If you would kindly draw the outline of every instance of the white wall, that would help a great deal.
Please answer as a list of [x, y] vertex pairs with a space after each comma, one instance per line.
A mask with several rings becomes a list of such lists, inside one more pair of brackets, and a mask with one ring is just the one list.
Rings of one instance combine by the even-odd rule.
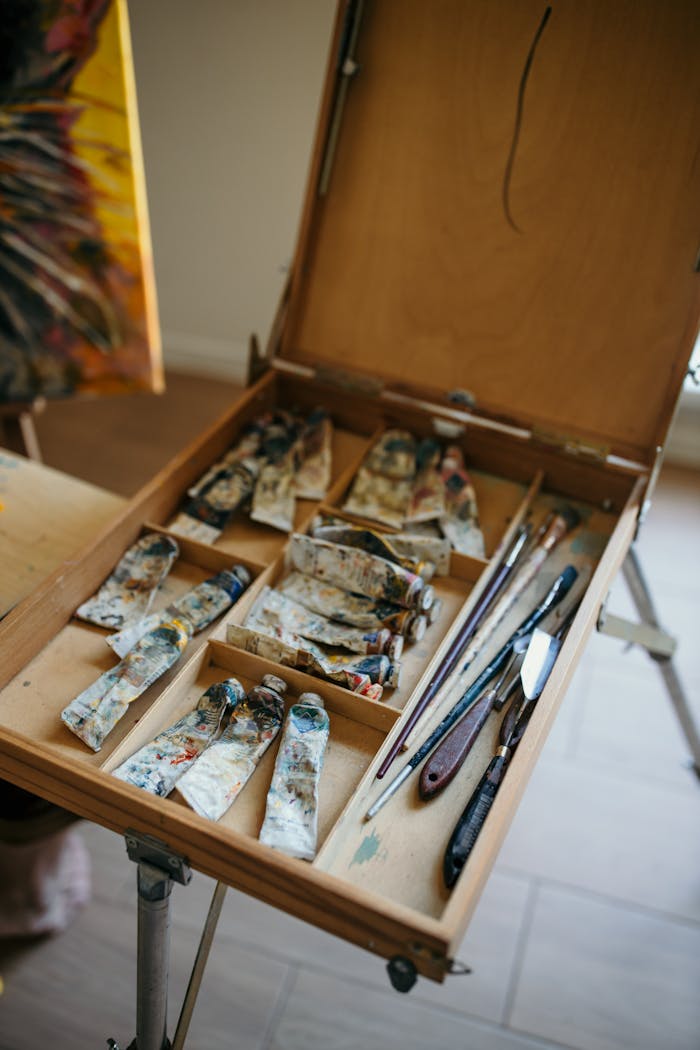
[[251, 331], [266, 339], [294, 246], [335, 8], [335, 0], [130, 0], [129, 9], [163, 341], [166, 366], [242, 378]]

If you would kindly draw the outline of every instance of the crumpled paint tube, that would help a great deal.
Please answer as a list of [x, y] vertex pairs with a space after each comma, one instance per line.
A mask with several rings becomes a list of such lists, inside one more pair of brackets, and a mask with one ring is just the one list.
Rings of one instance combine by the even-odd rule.
[[179, 553], [178, 543], [170, 537], [154, 533], [143, 536], [126, 551], [113, 571], [96, 594], [79, 606], [75, 614], [78, 618], [104, 627], [119, 629], [147, 614], [157, 589], [170, 570]]
[[316, 614], [279, 591], [266, 587], [257, 598], [249, 617], [251, 623], [255, 620], [259, 610], [277, 618], [280, 624], [306, 639], [364, 654], [385, 653], [394, 661], [400, 658], [403, 648], [403, 638], [399, 635], [393, 635], [389, 630], [382, 628], [365, 632], [343, 624], [333, 622], [322, 615]]
[[271, 614], [257, 604], [250, 609], [244, 626], [267, 633], [304, 652], [310, 668], [315, 673], [330, 677], [340, 669], [367, 676], [372, 683], [398, 688], [400, 679], [400, 662], [392, 660], [385, 654], [358, 654], [346, 655], [330, 653], [325, 647], [284, 625], [275, 614]]
[[434, 590], [417, 575], [396, 564], [354, 548], [330, 543], [295, 532], [291, 537], [286, 552], [287, 563], [300, 571], [316, 577], [334, 585], [366, 596], [384, 600], [406, 607], [426, 611], [434, 597]]
[[67, 727], [95, 751], [99, 751], [107, 735], [127, 711], [129, 705], [140, 696], [177, 661], [187, 645], [191, 634], [191, 626], [187, 621], [173, 620], [156, 628], [144, 636], [118, 665], [105, 673], [66, 707], [61, 714], [61, 719]]
[[354, 526], [346, 522], [333, 525], [314, 524], [312, 534], [314, 538], [336, 544], [354, 547], [397, 564], [419, 576], [427, 583], [435, 573], [435, 566], [432, 562], [403, 556], [395, 547], [393, 534], [385, 535], [370, 529]]
[[194, 587], [161, 611], [154, 613], [117, 633], [107, 637], [106, 641], [119, 657], [124, 657], [135, 644], [149, 631], [173, 618], [188, 619], [194, 635], [209, 625], [236, 602], [250, 582], [250, 573], [243, 565], [234, 565], [231, 570], [224, 570]]
[[[285, 666], [294, 667], [330, 680], [358, 694], [377, 701], [381, 700], [383, 693], [383, 684], [371, 681], [368, 673], [351, 667], [334, 668], [325, 664], [325, 655], [321, 659], [311, 651], [313, 643], [291, 633], [278, 626], [261, 625], [253, 627], [227, 624], [227, 641], [239, 648]], [[358, 664], [368, 659], [359, 657]], [[383, 661], [388, 661], [388, 657], [380, 657]]]
[[332, 423], [325, 409], [317, 408], [310, 413], [301, 437], [303, 461], [295, 479], [295, 488], [297, 497], [303, 499], [318, 500], [324, 497], [330, 484], [332, 463]]
[[343, 508], [348, 512], [399, 528], [402, 526], [410, 501], [416, 466], [416, 441], [408, 431], [388, 430], [381, 437], [369, 453], [355, 477], [351, 491]]
[[371, 630], [385, 628], [396, 634], [401, 634], [410, 642], [417, 642], [424, 636], [427, 625], [426, 616], [393, 604], [354, 594], [298, 571], [293, 571], [279, 582], [278, 587], [281, 592], [311, 610], [336, 621]]
[[239, 441], [221, 460], [211, 466], [205, 473], [188, 491], [189, 499], [169, 527], [173, 532], [205, 543], [214, 543], [228, 524], [235, 513], [252, 494], [260, 467], [258, 456], [263, 434], [271, 419], [269, 415], [254, 421], [246, 427]]
[[463, 454], [457, 446], [450, 446], [446, 451], [441, 468], [442, 477], [445, 488], [445, 513], [439, 520], [440, 527], [444, 535], [448, 538], [454, 549], [460, 553], [477, 558], [485, 558], [484, 538], [479, 525], [476, 496], [473, 484], [465, 468]]
[[176, 783], [193, 764], [200, 755], [216, 738], [236, 706], [246, 698], [245, 690], [236, 678], [211, 685], [201, 697], [196, 708], [157, 735], [152, 742], [143, 746], [112, 772], [114, 776], [160, 797], [165, 797], [172, 791]]
[[260, 471], [254, 491], [250, 516], [252, 520], [271, 526], [285, 532], [291, 531], [294, 526], [295, 502], [295, 475], [301, 459], [301, 446], [299, 440], [299, 422], [285, 415], [279, 418], [266, 429], [261, 446], [261, 452], [266, 460]]
[[226, 727], [217, 740], [212, 743], [186, 773], [177, 782], [178, 791], [195, 812], [213, 821], [218, 820], [224, 815], [255, 771], [260, 759], [280, 730], [284, 714], [284, 695], [288, 685], [275, 675], [264, 675], [261, 684], [252, 688], [245, 699], [236, 706]]
[[405, 519], [406, 524], [426, 522], [441, 517], [445, 512], [445, 489], [439, 467], [441, 453], [440, 444], [433, 438], [425, 438], [419, 443], [416, 455], [417, 470], [413, 483], [410, 502]]
[[330, 729], [329, 718], [321, 699], [316, 693], [303, 693], [288, 712], [267, 797], [265, 817], [259, 836], [261, 842], [290, 856], [311, 861], [316, 853], [320, 777]]
[[413, 529], [421, 526], [412, 526], [410, 531], [391, 534], [391, 544], [402, 557], [411, 559], [415, 562], [423, 561], [432, 563], [435, 567], [435, 575], [440, 576], [450, 575], [450, 568], [451, 544], [446, 538], [436, 535], [435, 536], [414, 532]]

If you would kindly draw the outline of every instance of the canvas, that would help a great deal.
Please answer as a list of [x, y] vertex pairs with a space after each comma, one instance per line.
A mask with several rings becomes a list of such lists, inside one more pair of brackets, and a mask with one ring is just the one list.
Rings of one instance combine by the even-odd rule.
[[56, 397], [162, 388], [162, 370], [125, 0], [15, 0], [4, 8], [0, 36], [0, 403], [22, 403], [40, 396]]

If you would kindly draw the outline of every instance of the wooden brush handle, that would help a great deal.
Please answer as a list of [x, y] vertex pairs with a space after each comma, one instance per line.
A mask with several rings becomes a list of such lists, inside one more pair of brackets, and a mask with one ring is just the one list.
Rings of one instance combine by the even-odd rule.
[[455, 776], [469, 752], [493, 708], [494, 694], [489, 689], [477, 702], [473, 704], [466, 714], [443, 739], [439, 745], [430, 756], [422, 769], [419, 782], [419, 792], [422, 799], [429, 800], [445, 788]]

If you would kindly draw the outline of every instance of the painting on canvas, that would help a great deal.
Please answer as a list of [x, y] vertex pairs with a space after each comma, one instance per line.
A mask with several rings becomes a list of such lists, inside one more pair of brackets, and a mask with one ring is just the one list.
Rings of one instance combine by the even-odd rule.
[[13, 0], [4, 6], [0, 29], [0, 403], [23, 403], [39, 396], [58, 397], [162, 389], [162, 370], [125, 0]]

